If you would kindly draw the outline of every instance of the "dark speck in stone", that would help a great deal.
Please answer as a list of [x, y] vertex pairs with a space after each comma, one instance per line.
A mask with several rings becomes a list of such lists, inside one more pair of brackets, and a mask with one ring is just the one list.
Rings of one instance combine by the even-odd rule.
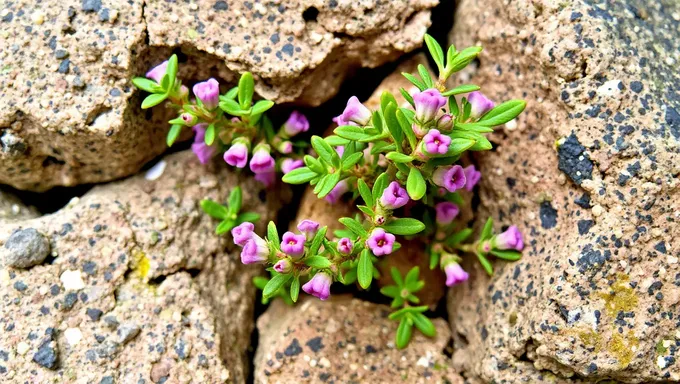
[[82, 10], [86, 12], [98, 12], [101, 8], [102, 4], [101, 0], [82, 0]]
[[228, 5], [226, 1], [217, 1], [213, 6], [214, 11], [215, 10], [222, 11], [228, 10]]
[[544, 201], [540, 206], [540, 210], [539, 214], [541, 221], [541, 226], [545, 229], [550, 229], [556, 226], [557, 222], [557, 216], [558, 218], [557, 210], [553, 208], [553, 207], [549, 201]]
[[324, 348], [324, 346], [322, 342], [322, 337], [317, 337], [310, 339], [306, 344], [313, 352], [317, 352], [322, 349]]
[[665, 254], [667, 253], [667, 249], [665, 243], [665, 241], [661, 241], [654, 246], [655, 250], [663, 254]]
[[277, 33], [275, 33], [270, 36], [270, 41], [275, 44], [276, 44], [280, 41], [279, 34]]
[[58, 68], [58, 72], [63, 74], [67, 74], [69, 71], [70, 64], [70, 60], [68, 59], [64, 59], [60, 64]]
[[592, 220], [579, 220], [577, 224], [578, 228], [579, 235], [583, 235], [589, 232], [590, 228], [594, 225], [594, 221]]
[[290, 56], [293, 56], [294, 51], [294, 47], [292, 44], [288, 43], [283, 46], [282, 51]]
[[630, 85], [631, 90], [636, 93], [640, 93], [641, 92], [643, 88], [643, 84], [639, 81], [632, 81]]
[[288, 347], [287, 346], [283, 353], [287, 356], [294, 356], [299, 354], [302, 353], [302, 349], [297, 338], [295, 338]]
[[572, 133], [558, 148], [558, 168], [569, 176], [575, 183], [580, 185], [584, 179], [592, 179], [593, 164], [586, 152], [586, 148], [579, 142], [576, 136]]

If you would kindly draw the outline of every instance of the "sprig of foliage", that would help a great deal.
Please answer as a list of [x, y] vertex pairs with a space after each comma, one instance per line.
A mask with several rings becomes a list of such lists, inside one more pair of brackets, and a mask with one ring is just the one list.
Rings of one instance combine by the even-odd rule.
[[249, 212], [239, 213], [242, 205], [242, 192], [241, 188], [237, 186], [231, 192], [227, 201], [227, 205], [222, 205], [209, 199], [205, 199], [200, 202], [200, 206], [205, 213], [215, 219], [221, 220], [215, 230], [216, 235], [221, 235], [229, 231], [239, 224], [246, 222], [255, 223], [260, 219], [260, 215], [254, 212]]

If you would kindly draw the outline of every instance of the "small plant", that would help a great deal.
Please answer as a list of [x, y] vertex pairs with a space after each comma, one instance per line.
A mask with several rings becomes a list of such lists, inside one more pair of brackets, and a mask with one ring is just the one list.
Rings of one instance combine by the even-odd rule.
[[241, 188], [237, 186], [231, 192], [226, 206], [220, 204], [211, 200], [205, 199], [201, 201], [200, 205], [203, 211], [210, 216], [215, 219], [221, 220], [215, 230], [216, 235], [221, 235], [231, 230], [236, 226], [246, 222], [250, 223], [254, 223], [260, 219], [260, 215], [254, 212], [239, 213], [242, 205], [242, 193]]
[[[451, 75], [467, 66], [481, 51], [481, 47], [470, 47], [458, 52], [452, 45], [444, 56], [443, 49], [428, 35], [425, 42], [438, 68], [438, 77], [435, 81], [424, 66], [419, 66], [417, 75], [403, 74], [418, 90], [412, 94], [401, 88], [407, 106], [400, 106], [392, 93], [383, 92], [379, 109], [372, 112], [355, 97], [350, 98], [343, 113], [333, 120], [339, 125], [331, 136], [324, 138], [313, 136], [310, 141], [317, 156], [304, 155], [301, 166], [285, 174], [282, 181], [293, 184], [310, 183], [318, 197], [336, 204], [348, 192], [358, 208], [357, 216], [338, 219], [346, 228], [332, 234], [315, 222], [305, 219], [297, 225], [299, 233], [287, 232], [280, 238], [274, 223], [270, 222], [266, 239], [253, 233], [252, 225], [242, 224], [231, 230], [235, 243], [242, 247], [241, 259], [244, 264], [268, 264], [271, 279], [259, 278], [255, 284], [263, 290], [263, 301], [278, 296], [289, 302], [297, 302], [300, 290], [326, 301], [332, 283], [355, 284], [366, 290], [379, 275], [374, 263], [401, 248], [396, 236], [417, 236], [426, 243], [432, 269], [440, 267], [447, 276], [446, 285], [451, 286], [466, 281], [469, 275], [460, 265], [463, 255], [474, 254], [488, 274], [494, 273], [490, 256], [510, 261], [519, 259], [524, 246], [522, 236], [517, 227], [511, 226], [504, 232], [494, 235], [492, 219], [488, 220], [479, 238], [472, 242], [466, 242], [473, 232], [470, 228], [459, 229], [454, 221], [464, 201], [461, 192], [471, 193], [482, 176], [472, 165], [464, 167], [458, 163], [464, 152], [489, 150], [492, 146], [485, 134], [492, 132], [494, 127], [512, 120], [524, 110], [526, 102], [512, 99], [497, 106], [479, 91], [480, 87], [468, 84], [446, 89], [446, 83]], [[396, 285], [384, 287], [381, 292], [392, 299], [392, 308], [398, 308], [389, 318], [399, 321], [395, 343], [400, 349], [408, 345], [414, 326], [427, 336], [434, 336], [434, 327], [424, 314], [428, 307], [418, 306], [416, 293], [426, 287], [419, 277], [419, 268], [412, 268], [404, 278], [394, 269], [391, 274]]]

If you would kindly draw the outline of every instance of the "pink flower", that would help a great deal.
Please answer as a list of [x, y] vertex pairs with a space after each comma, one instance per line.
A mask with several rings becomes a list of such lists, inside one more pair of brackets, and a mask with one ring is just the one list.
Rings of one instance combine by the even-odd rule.
[[294, 170], [294, 169], [301, 168], [304, 164], [303, 160], [297, 159], [287, 158], [282, 161], [281, 165], [281, 169], [284, 174], [286, 174]]
[[463, 188], [465, 186], [466, 180], [463, 168], [459, 165], [454, 165], [452, 166], [441, 166], [436, 168], [432, 176], [433, 183], [438, 186], [443, 187], [450, 192], [454, 192], [459, 189]]
[[373, 230], [370, 236], [366, 242], [367, 247], [372, 251], [374, 255], [379, 256], [391, 254], [393, 250], [393, 246], [395, 241], [395, 236], [387, 232], [381, 228], [377, 228]]
[[276, 173], [273, 171], [270, 172], [254, 174], [254, 179], [261, 183], [267, 188], [271, 186], [275, 183], [276, 179]]
[[293, 143], [290, 141], [283, 141], [277, 146], [277, 150], [281, 153], [284, 154], [288, 154], [292, 153], [293, 149]]
[[244, 168], [248, 161], [248, 148], [246, 144], [239, 141], [235, 141], [233, 145], [225, 152], [223, 157], [225, 162], [230, 165], [239, 168]]
[[191, 126], [195, 125], [198, 120], [196, 116], [192, 114], [188, 113], [183, 113], [182, 112], [181, 117], [185, 125], [190, 126]]
[[292, 137], [302, 132], [307, 132], [309, 128], [309, 122], [305, 116], [305, 115], [297, 111], [293, 111], [283, 126], [283, 130], [287, 138], [288, 137]]
[[469, 274], [463, 270], [459, 264], [455, 262], [451, 262], [445, 266], [444, 270], [446, 275], [446, 285], [450, 287], [468, 280]]
[[340, 253], [344, 255], [348, 255], [352, 253], [353, 247], [353, 243], [351, 239], [347, 238], [342, 238], [338, 241], [337, 245], [337, 249]]
[[335, 147], [335, 150], [338, 155], [341, 159], [344, 153], [345, 147], [343, 146], [339, 146]]
[[336, 203], [340, 198], [343, 194], [349, 190], [348, 187], [346, 180], [341, 180], [325, 198], [326, 201], [332, 204]]
[[487, 98], [479, 91], [476, 91], [469, 94], [467, 100], [471, 105], [470, 117], [476, 119], [481, 117], [489, 111], [494, 108], [495, 105], [494, 102]]
[[214, 78], [210, 78], [209, 80], [195, 84], [193, 88], [193, 91], [197, 98], [202, 102], [206, 109], [211, 110], [215, 109], [218, 105], [219, 101], [219, 83]]
[[431, 88], [413, 95], [414, 105], [415, 103], [416, 118], [419, 122], [424, 124], [433, 120], [441, 108], [446, 104], [447, 100], [437, 89]]
[[297, 226], [297, 229], [305, 236], [306, 240], [312, 240], [318, 231], [320, 226], [319, 223], [311, 220], [305, 219], [300, 222]]
[[208, 124], [198, 124], [193, 127], [195, 134], [194, 142], [191, 147], [194, 153], [202, 164], [208, 163], [212, 157], [216, 154], [216, 144], [210, 145], [205, 144], [205, 132]]
[[232, 229], [231, 232], [235, 244], [240, 246], [244, 246], [247, 241], [253, 236], [254, 225], [249, 222], [245, 222], [237, 226]]
[[348, 101], [345, 109], [342, 114], [332, 119], [340, 126], [345, 125], [355, 125], [364, 126], [368, 124], [372, 116], [372, 114], [370, 110], [360, 102], [356, 96], [352, 96]]
[[447, 113], [447, 114], [442, 115], [437, 121], [436, 126], [440, 131], [445, 132], [449, 132], [453, 129], [454, 123], [452, 115]]
[[302, 290], [307, 293], [311, 295], [315, 296], [322, 300], [326, 300], [330, 295], [330, 287], [332, 283], [332, 276], [327, 273], [323, 272], [318, 272], [311, 280], [302, 286]]
[[290, 260], [288, 259], [280, 259], [273, 267], [274, 270], [279, 273], [284, 274], [288, 273], [292, 271], [292, 264]]
[[402, 207], [407, 204], [410, 198], [406, 190], [397, 182], [393, 180], [384, 191], [380, 199], [382, 206], [388, 209], [396, 209]]
[[304, 235], [297, 235], [289, 231], [283, 234], [281, 245], [281, 250], [287, 254], [291, 256], [297, 257], [301, 256], [304, 252], [304, 247], [306, 239]]
[[470, 165], [464, 168], [464, 172], [466, 181], [465, 188], [468, 191], [472, 191], [481, 178], [481, 172], [476, 170], [474, 165]]
[[436, 222], [441, 225], [447, 225], [451, 223], [459, 213], [459, 207], [453, 203], [449, 202], [441, 202], [435, 205], [436, 215]]
[[248, 264], [263, 263], [267, 261], [270, 251], [268, 245], [264, 239], [255, 234], [252, 234], [251, 238], [246, 241], [243, 247], [241, 254], [241, 260], [243, 264]]
[[422, 142], [426, 153], [430, 155], [443, 155], [447, 153], [451, 140], [450, 136], [442, 135], [439, 130], [435, 129], [431, 129], [423, 138]]
[[164, 75], [166, 74], [168, 62], [167, 60], [148, 71], [145, 76], [148, 78], [153, 80], [160, 84]]
[[260, 173], [266, 173], [273, 172], [275, 167], [275, 162], [273, 158], [270, 154], [270, 150], [268, 145], [256, 147], [252, 158], [250, 162], [250, 170], [257, 174]]
[[495, 236], [492, 240], [493, 248], [500, 250], [511, 250], [522, 251], [524, 247], [523, 238], [521, 233], [515, 225], [511, 225], [506, 231]]

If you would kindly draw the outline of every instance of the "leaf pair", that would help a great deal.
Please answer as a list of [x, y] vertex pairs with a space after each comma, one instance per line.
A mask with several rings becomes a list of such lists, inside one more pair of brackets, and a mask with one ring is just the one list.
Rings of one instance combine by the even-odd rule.
[[215, 232], [218, 235], [224, 234], [236, 226], [244, 222], [255, 222], [261, 218], [259, 214], [252, 212], [239, 213], [242, 203], [242, 192], [240, 187], [235, 187], [231, 192], [229, 197], [227, 206], [222, 205], [211, 200], [205, 199], [200, 202], [201, 209], [210, 216], [221, 221], [217, 226]]

